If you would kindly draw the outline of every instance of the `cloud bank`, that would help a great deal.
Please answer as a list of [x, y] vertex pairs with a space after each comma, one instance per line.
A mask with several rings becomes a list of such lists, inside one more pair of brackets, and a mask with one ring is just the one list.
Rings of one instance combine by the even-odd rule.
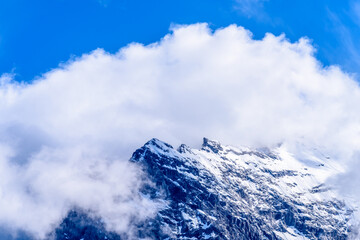
[[[136, 167], [126, 164], [132, 152], [151, 138], [156, 137], [175, 145], [185, 143], [197, 148], [203, 135], [232, 145], [273, 146], [281, 142], [298, 143], [308, 146], [318, 146], [330, 156], [351, 168], [358, 166], [358, 151], [360, 144], [360, 86], [351, 76], [335, 66], [323, 67], [314, 56], [314, 49], [308, 39], [303, 38], [291, 44], [284, 36], [268, 34], [261, 40], [253, 40], [251, 32], [235, 25], [213, 31], [204, 23], [185, 26], [177, 26], [160, 41], [147, 46], [137, 43], [132, 43], [115, 54], [111, 54], [99, 49], [68, 62], [51, 71], [29, 84], [14, 82], [10, 74], [1, 76], [0, 99], [0, 210], [0, 224], [18, 229], [23, 229], [41, 238], [74, 206], [80, 206], [93, 211], [104, 218], [109, 228], [124, 232], [130, 218], [141, 213], [140, 217], [145, 218], [152, 215], [156, 210], [154, 203], [133, 196], [140, 184]], [[358, 177], [352, 177], [351, 181], [360, 182]]]

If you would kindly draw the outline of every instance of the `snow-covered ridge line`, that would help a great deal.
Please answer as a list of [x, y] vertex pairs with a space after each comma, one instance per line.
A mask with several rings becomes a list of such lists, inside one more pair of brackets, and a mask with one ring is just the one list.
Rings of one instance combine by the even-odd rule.
[[130, 161], [142, 169], [145, 182], [139, 193], [144, 198], [160, 202], [162, 206], [156, 216], [129, 226], [135, 235], [118, 235], [112, 232], [107, 232], [101, 222], [90, 219], [80, 213], [72, 212], [57, 230], [57, 240], [68, 239], [88, 239], [89, 234], [93, 234], [93, 239], [121, 240], [126, 239], [163, 239], [170, 240], [185, 239], [256, 240], [299, 239], [343, 240], [350, 239], [354, 231], [351, 222], [353, 211], [323, 180], [336, 173], [335, 163], [320, 154], [303, 154], [310, 159], [297, 159], [283, 145], [273, 149], [253, 149], [246, 147], [236, 147], [223, 145], [219, 142], [204, 138], [202, 149], [194, 149], [182, 144], [177, 149], [168, 144], [157, 139], [152, 139], [133, 153]]
[[[252, 149], [244, 147], [239, 148], [230, 146], [225, 146], [218, 142], [204, 138], [202, 149], [193, 149], [183, 144], [176, 150], [172, 146], [157, 139], [152, 139], [133, 154], [132, 161], [141, 163], [156, 186], [152, 191], [164, 198], [170, 202], [170, 208], [160, 212], [158, 223], [167, 229], [167, 236], [171, 239], [190, 239], [194, 237], [198, 239], [347, 239], [350, 231], [349, 227], [352, 211], [323, 181], [338, 171], [332, 165], [324, 163], [330, 159], [321, 159], [316, 156], [311, 156], [310, 164], [298, 160], [288, 152], [284, 146], [273, 149]], [[199, 211], [204, 212], [212, 218], [202, 219]], [[212, 226], [210, 231], [208, 227], [206, 234], [201, 230], [203, 226]], [[167, 219], [172, 218], [175, 222], [166, 223], [164, 215]], [[249, 228], [245, 231], [238, 226]], [[233, 224], [238, 221], [239, 226]]]

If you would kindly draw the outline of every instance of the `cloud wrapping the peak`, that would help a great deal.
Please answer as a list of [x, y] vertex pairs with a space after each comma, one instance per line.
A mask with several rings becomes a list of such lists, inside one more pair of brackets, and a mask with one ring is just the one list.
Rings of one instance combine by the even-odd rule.
[[[154, 136], [175, 145], [185, 143], [197, 147], [203, 135], [232, 145], [273, 146], [281, 142], [320, 146], [335, 159], [353, 164], [360, 141], [360, 113], [357, 109], [360, 103], [360, 89], [358, 83], [336, 66], [323, 67], [314, 56], [314, 48], [305, 37], [294, 43], [289, 42], [284, 35], [276, 36], [268, 34], [261, 40], [253, 40], [251, 32], [235, 25], [213, 31], [205, 24], [177, 26], [160, 41], [146, 46], [138, 43], [132, 43], [115, 54], [110, 54], [100, 49], [70, 61], [29, 84], [13, 82], [10, 75], [3, 75], [0, 82], [0, 170], [2, 178], [0, 182], [0, 223], [29, 231], [41, 237], [75, 205], [92, 210], [104, 218], [110, 228], [123, 232], [128, 222], [118, 220], [126, 213], [130, 218], [145, 208], [151, 209], [140, 216], [146, 218], [156, 211], [155, 204], [133, 196], [140, 184], [136, 168], [125, 164], [132, 152]], [[139, 211], [125, 199], [130, 199], [140, 206]], [[125, 200], [118, 203], [113, 201], [115, 195]], [[25, 217], [19, 216], [19, 212], [28, 213]]]

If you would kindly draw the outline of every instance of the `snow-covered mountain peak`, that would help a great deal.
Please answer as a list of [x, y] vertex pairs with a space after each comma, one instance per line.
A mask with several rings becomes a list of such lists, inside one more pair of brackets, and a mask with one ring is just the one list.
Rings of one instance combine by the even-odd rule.
[[[182, 144], [176, 149], [170, 145], [157, 139], [152, 139], [133, 153], [131, 161], [142, 169], [144, 176], [147, 180], [139, 194], [149, 199], [166, 203], [165, 207], [161, 208], [155, 217], [136, 224], [137, 239], [224, 239], [229, 240], [238, 239], [242, 240], [307, 239], [348, 239], [352, 231], [351, 222], [353, 211], [323, 180], [336, 173], [336, 166], [331, 159], [324, 158], [318, 154], [313, 155], [306, 151], [300, 160], [283, 145], [273, 149], [253, 149], [246, 147], [236, 147], [223, 145], [219, 142], [205, 138], [201, 149], [194, 149]], [[107, 238], [111, 240], [128, 239], [126, 235], [117, 238], [107, 233]], [[73, 231], [65, 229], [67, 236]]]
[[169, 231], [166, 236], [172, 239], [322, 239], [346, 239], [349, 232], [349, 221], [352, 212], [338, 196], [322, 181], [336, 170], [330, 166], [320, 165], [309, 166], [303, 161], [299, 161], [283, 146], [273, 149], [252, 149], [244, 147], [239, 148], [230, 146], [225, 146], [216, 141], [205, 138], [201, 149], [193, 149], [183, 144], [176, 150], [169, 145], [158, 140], [144, 146], [135, 152], [132, 159], [140, 160], [146, 172], [160, 189], [152, 189], [153, 197], [161, 196], [170, 202], [170, 207], [160, 212], [158, 222]]

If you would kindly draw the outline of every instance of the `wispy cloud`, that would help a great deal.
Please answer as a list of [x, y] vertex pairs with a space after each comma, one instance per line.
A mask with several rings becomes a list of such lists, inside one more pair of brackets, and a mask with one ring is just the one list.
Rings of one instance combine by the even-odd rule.
[[255, 18], [260, 20], [264, 20], [268, 19], [268, 17], [264, 9], [264, 2], [266, 2], [269, 0], [235, 0], [235, 4], [234, 6], [235, 10], [239, 11], [241, 14], [249, 18]]
[[98, 1], [99, 4], [104, 7], [108, 7], [108, 6], [111, 1], [112, 0], [95, 0]]
[[351, 11], [352, 16], [353, 14], [354, 20], [359, 27], [360, 27], [360, 2], [358, 1], [353, 1], [350, 3]]
[[[360, 68], [360, 51], [357, 43], [359, 39], [356, 39], [353, 33], [354, 29], [354, 26], [350, 26], [344, 23], [339, 15], [333, 11], [327, 8], [328, 18], [332, 24], [333, 30], [336, 34], [338, 40], [341, 44], [341, 50], [343, 55], [342, 58], [342, 65], [346, 66], [348, 69], [352, 69], [356, 72], [358, 72], [354, 70]], [[350, 13], [346, 13], [346, 17], [350, 17], [359, 23], [356, 28], [360, 28], [360, 4], [354, 1], [349, 12]]]

